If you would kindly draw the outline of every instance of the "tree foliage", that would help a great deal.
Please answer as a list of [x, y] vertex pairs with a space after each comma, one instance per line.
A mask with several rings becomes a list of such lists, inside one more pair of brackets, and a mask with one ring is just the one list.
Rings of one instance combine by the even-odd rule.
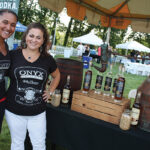
[[[96, 26], [96, 25], [89, 24], [86, 19], [82, 21], [77, 20], [73, 18], [71, 18], [68, 26], [66, 27], [62, 22], [61, 24], [59, 16], [57, 13], [50, 10], [46, 8], [40, 7], [37, 0], [20, 0], [19, 10], [18, 15], [19, 20], [22, 24], [26, 26], [32, 22], [40, 22], [44, 25], [45, 25], [48, 30], [48, 33], [53, 37], [52, 40], [54, 39], [54, 35], [56, 36], [54, 44], [58, 45], [56, 44], [67, 46], [72, 46], [72, 39], [75, 37], [81, 36], [88, 33], [92, 30], [94, 30], [97, 36], [104, 40], [105, 41], [106, 40], [107, 30], [109, 28], [103, 27], [100, 25]], [[113, 28], [111, 29], [110, 38], [110, 44], [114, 49], [116, 45], [117, 44], [122, 43], [127, 33], [127, 29], [125, 30], [121, 30]], [[132, 39], [137, 41], [145, 45], [146, 46], [150, 47], [150, 35], [137, 32], [131, 32], [129, 36], [128, 36], [126, 40], [128, 40]], [[20, 39], [21, 39], [22, 33], [16, 31], [15, 38]], [[74, 43], [75, 48], [76, 47], [78, 43]]]

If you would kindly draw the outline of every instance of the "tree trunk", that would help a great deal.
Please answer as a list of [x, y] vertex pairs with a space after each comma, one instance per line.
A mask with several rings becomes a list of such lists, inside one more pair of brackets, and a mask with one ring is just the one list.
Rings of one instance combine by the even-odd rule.
[[[57, 16], [54, 21], [53, 28], [52, 26], [53, 29], [51, 33], [52, 36], [53, 34], [52, 43], [53, 44], [55, 45], [56, 43], [56, 32], [55, 34], [56, 29], [55, 31], [57, 20]], [[55, 43], [53, 43], [54, 41], [54, 35], [55, 37]]]
[[69, 23], [65, 37], [64, 43], [63, 46], [66, 46], [68, 41], [69, 34], [70, 32], [73, 19], [74, 18], [71, 18]]

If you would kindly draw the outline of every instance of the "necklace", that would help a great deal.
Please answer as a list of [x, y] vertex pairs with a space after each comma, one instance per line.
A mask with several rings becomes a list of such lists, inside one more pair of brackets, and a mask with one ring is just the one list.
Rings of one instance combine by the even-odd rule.
[[30, 60], [31, 58], [29, 55], [28, 59]]

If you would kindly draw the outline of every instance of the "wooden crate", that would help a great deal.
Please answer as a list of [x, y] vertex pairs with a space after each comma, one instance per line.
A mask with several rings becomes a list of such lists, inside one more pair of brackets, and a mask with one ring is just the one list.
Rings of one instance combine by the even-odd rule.
[[103, 121], [109, 122], [115, 124], [119, 124], [122, 112], [123, 112], [125, 108], [128, 108], [130, 104], [130, 100], [128, 99], [123, 99], [119, 102], [115, 102], [113, 98], [107, 96], [95, 94], [93, 90], [92, 90], [87, 94], [82, 93], [82, 91], [77, 91], [73, 93], [73, 97], [72, 101], [71, 110], [72, 110], [88, 115], [98, 119], [105, 120]]

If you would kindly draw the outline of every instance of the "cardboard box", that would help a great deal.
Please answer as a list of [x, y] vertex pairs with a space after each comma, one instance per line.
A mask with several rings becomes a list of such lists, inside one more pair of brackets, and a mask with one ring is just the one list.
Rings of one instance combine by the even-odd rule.
[[122, 112], [125, 110], [123, 109], [129, 108], [130, 104], [130, 100], [128, 99], [123, 99], [119, 101], [121, 102], [115, 102], [113, 98], [107, 96], [95, 94], [93, 90], [92, 90], [87, 94], [82, 93], [82, 91], [76, 91], [73, 93], [73, 97], [72, 101], [71, 110], [72, 110], [88, 115], [98, 119], [105, 120], [103, 121], [109, 122], [115, 124], [119, 124]]

